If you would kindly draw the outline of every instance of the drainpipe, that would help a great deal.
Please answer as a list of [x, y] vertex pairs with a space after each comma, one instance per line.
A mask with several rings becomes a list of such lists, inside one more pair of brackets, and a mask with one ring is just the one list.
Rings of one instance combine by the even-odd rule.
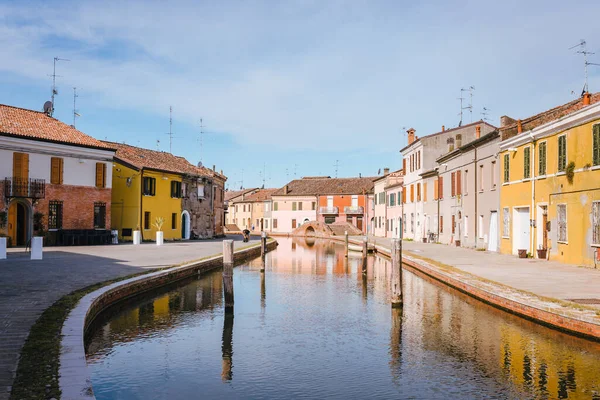
[[143, 170], [140, 174], [140, 181], [141, 179], [140, 188], [140, 206], [139, 219], [138, 226], [140, 226], [140, 233], [141, 241], [143, 241], [144, 236], [143, 215], [143, 191], [144, 187]]
[[478, 158], [477, 153], [477, 147], [473, 145], [474, 151], [474, 167], [475, 165], [474, 172], [475, 183], [474, 188], [475, 188], [474, 199], [474, 206], [475, 216], [474, 220], [475, 242], [477, 249], [479, 237], [478, 230], [479, 230], [478, 217], [478, 197], [479, 191], [477, 187]]
[[[535, 164], [536, 142], [534, 139], [534, 135], [530, 131], [530, 136], [532, 140], [532, 146], [531, 157], [530, 170], [532, 170], [531, 175], [531, 189], [532, 193], [531, 202], [531, 220], [536, 220], [536, 223], [533, 227], [530, 222], [530, 233], [531, 252], [533, 256], [536, 252], [534, 247], [535, 245], [535, 235], [537, 232], [537, 222], [536, 218], [535, 200]], [[535, 228], [535, 234], [533, 233]]]

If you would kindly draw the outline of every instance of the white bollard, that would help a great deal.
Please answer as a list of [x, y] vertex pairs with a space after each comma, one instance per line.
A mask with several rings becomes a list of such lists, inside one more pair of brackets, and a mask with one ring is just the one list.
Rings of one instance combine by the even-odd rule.
[[133, 231], [133, 244], [136, 245], [140, 245], [141, 243], [141, 231], [137, 230]]
[[0, 237], [0, 259], [6, 259], [7, 257], [7, 238], [5, 237]]
[[43, 258], [43, 237], [32, 237], [31, 242], [31, 260], [42, 260]]
[[164, 241], [164, 232], [160, 231], [157, 231], [156, 234], [156, 245], [160, 246], [163, 245]]

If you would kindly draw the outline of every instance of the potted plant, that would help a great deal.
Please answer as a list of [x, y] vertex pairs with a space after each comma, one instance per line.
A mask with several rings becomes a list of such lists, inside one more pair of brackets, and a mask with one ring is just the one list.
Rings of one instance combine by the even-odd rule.
[[540, 245], [538, 249], [537, 250], [537, 255], [539, 259], [546, 259], [547, 255], [547, 249]]
[[141, 234], [140, 225], [138, 224], [133, 232], [133, 243], [134, 245], [138, 245], [141, 244]]
[[0, 211], [0, 228], [4, 228], [6, 226], [7, 222], [7, 212], [5, 211]]
[[527, 258], [527, 253], [528, 253], [527, 249], [518, 249], [518, 254], [519, 258]]
[[161, 245], [163, 245], [164, 239], [164, 232], [162, 232], [162, 227], [165, 221], [166, 220], [162, 217], [156, 217], [155, 221], [152, 225], [157, 228], [156, 237], [156, 244], [160, 246]]

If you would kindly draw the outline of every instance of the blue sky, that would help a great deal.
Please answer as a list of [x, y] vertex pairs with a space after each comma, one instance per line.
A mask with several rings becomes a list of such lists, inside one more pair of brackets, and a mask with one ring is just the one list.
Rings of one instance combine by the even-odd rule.
[[[482, 107], [487, 107], [491, 124], [497, 124], [501, 115], [523, 118], [578, 97], [583, 85], [583, 59], [569, 48], [585, 37], [592, 62], [600, 62], [600, 27], [588, 17], [600, 13], [600, 2], [592, 1], [450, 1], [246, 1], [209, 2], [189, 1], [0, 1], [0, 103], [38, 110], [50, 96], [53, 57], [68, 58], [71, 62], [59, 62], [55, 117], [72, 124], [73, 86], [79, 91], [77, 128], [95, 137], [147, 147], [168, 150], [169, 106], [173, 106], [173, 152], [195, 163], [200, 160], [200, 117], [205, 125], [202, 158], [205, 165], [225, 171], [231, 188], [247, 187], [260, 186], [265, 163], [267, 186], [279, 187], [296, 176], [335, 175], [335, 162], [339, 159], [338, 176], [376, 175], [384, 166], [395, 170], [401, 166], [399, 151], [407, 142], [402, 128], [414, 127], [419, 137], [458, 125], [460, 89], [474, 86], [473, 121], [481, 118]], [[590, 66], [590, 91], [600, 91], [600, 67]], [[468, 111], [462, 121], [471, 122]]]

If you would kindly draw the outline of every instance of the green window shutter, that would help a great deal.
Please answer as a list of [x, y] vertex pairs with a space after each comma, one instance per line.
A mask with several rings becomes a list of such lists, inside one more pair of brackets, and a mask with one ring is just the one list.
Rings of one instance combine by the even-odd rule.
[[600, 124], [598, 124], [593, 126], [593, 165], [595, 166], [600, 165]]
[[505, 154], [504, 157], [504, 183], [509, 182], [509, 154]]
[[544, 142], [539, 145], [538, 175], [546, 175], [546, 143]]
[[530, 178], [530, 147], [528, 147], [524, 149], [524, 179]]
[[558, 137], [558, 149], [559, 153], [558, 158], [558, 171], [564, 171], [566, 168], [566, 135], [565, 135]]

